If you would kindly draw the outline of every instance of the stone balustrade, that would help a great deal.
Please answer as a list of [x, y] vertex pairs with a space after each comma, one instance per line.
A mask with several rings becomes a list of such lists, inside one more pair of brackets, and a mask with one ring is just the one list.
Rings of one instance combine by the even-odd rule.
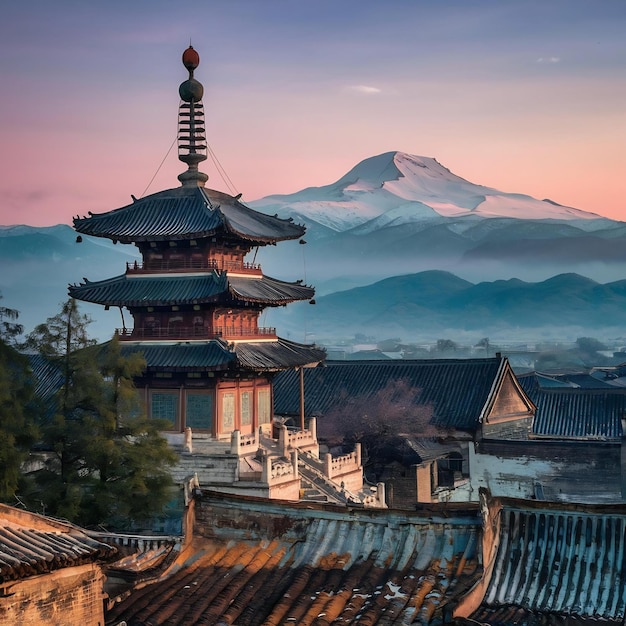
[[269, 456], [264, 457], [263, 462], [263, 468], [261, 481], [267, 484], [271, 487], [274, 487], [281, 483], [290, 482], [299, 479], [298, 460], [298, 450], [292, 450], [289, 461], [278, 460]]
[[279, 430], [279, 449], [282, 456], [288, 456], [289, 452], [294, 449], [301, 450], [307, 450], [319, 453], [319, 448], [317, 440], [316, 426], [316, 422], [315, 418], [310, 418], [309, 423], [309, 428], [304, 430], [291, 430], [282, 425]]
[[356, 443], [354, 451], [348, 454], [335, 457], [328, 453], [324, 456], [324, 471], [326, 476], [334, 480], [341, 475], [361, 469], [361, 443]]
[[238, 456], [253, 454], [256, 454], [260, 445], [260, 433], [256, 431], [249, 434], [242, 435], [240, 431], [237, 430], [232, 432], [231, 437], [231, 441], [230, 454]]

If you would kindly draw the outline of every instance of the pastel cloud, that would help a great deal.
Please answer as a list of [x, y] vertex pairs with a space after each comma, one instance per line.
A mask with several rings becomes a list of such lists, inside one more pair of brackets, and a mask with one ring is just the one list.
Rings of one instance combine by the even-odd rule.
[[352, 92], [368, 95], [373, 95], [377, 94], [382, 93], [382, 90], [378, 88], [373, 86], [363, 85], [351, 85], [346, 88]]

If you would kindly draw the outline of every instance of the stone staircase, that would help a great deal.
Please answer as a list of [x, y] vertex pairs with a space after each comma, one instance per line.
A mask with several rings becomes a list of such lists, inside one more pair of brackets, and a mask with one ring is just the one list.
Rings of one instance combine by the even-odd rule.
[[301, 500], [321, 502], [330, 502], [340, 504], [345, 504], [351, 501], [350, 494], [324, 476], [320, 469], [320, 463], [318, 459], [307, 453], [301, 453], [298, 458], [298, 467], [301, 481], [302, 493]]

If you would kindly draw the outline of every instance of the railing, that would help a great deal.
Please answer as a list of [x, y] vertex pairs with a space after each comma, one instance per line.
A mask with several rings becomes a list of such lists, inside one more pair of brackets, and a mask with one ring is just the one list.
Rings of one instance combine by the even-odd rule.
[[237, 261], [188, 259], [183, 259], [153, 260], [145, 262], [134, 261], [126, 263], [126, 272], [130, 274], [136, 274], [156, 272], [183, 272], [197, 270], [211, 270], [240, 272], [254, 274], [261, 274], [261, 268], [260, 264]]
[[220, 337], [228, 339], [243, 338], [261, 338], [276, 337], [276, 331], [275, 327], [258, 327], [254, 329], [240, 329], [231, 326], [225, 327], [216, 327], [212, 329], [201, 326], [183, 327], [185, 326], [176, 326], [178, 327], [150, 328], [146, 327], [140, 328], [119, 328], [115, 331], [121, 340], [154, 339], [207, 339]]

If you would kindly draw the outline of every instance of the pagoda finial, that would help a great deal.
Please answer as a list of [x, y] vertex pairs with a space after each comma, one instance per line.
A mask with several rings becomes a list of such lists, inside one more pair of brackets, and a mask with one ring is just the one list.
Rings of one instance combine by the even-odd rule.
[[191, 45], [183, 52], [182, 61], [189, 74], [189, 78], [180, 85], [179, 90], [181, 101], [179, 108], [178, 141], [179, 160], [188, 165], [188, 170], [180, 174], [178, 178], [184, 186], [203, 186], [208, 179], [206, 174], [198, 170], [198, 164], [207, 158], [206, 152], [207, 150], [204, 123], [204, 113], [202, 99], [204, 89], [202, 84], [193, 77], [194, 70], [198, 67], [200, 59], [196, 50]]

